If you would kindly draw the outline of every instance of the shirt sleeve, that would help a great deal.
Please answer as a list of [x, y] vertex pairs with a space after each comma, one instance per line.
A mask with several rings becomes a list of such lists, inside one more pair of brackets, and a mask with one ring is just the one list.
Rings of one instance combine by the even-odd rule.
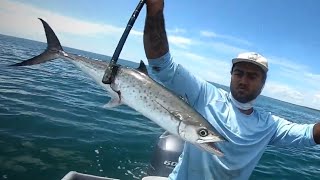
[[314, 124], [297, 124], [276, 116], [272, 116], [272, 117], [275, 122], [276, 126], [276, 130], [274, 135], [269, 144], [275, 145], [278, 146], [289, 146], [300, 147], [311, 146], [316, 145], [316, 144], [313, 137], [313, 130]]
[[186, 99], [191, 106], [194, 106], [198, 99], [200, 93], [206, 82], [200, 78], [195, 76], [187, 70], [182, 66], [173, 62], [173, 58], [169, 52], [159, 58], [155, 59], [149, 59], [149, 65], [152, 70], [152, 74], [155, 76], [156, 80], [160, 81], [163, 85], [178, 95]]

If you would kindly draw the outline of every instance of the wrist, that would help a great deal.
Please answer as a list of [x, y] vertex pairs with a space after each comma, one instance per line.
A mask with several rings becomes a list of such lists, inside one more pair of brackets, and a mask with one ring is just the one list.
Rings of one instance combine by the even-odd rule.
[[162, 12], [164, 8], [164, 1], [160, 0], [156, 0], [158, 1], [147, 1], [146, 3], [147, 7], [146, 5], [147, 15], [149, 16], [153, 16], [159, 13], [160, 10]]

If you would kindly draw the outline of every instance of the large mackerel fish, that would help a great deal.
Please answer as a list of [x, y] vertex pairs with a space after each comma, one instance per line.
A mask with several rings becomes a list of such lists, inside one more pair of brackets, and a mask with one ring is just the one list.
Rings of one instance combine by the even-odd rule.
[[225, 139], [217, 132], [215, 128], [211, 125], [196, 111], [185, 101], [158, 83], [148, 76], [145, 64], [141, 60], [139, 68], [135, 69], [118, 65], [115, 76], [110, 84], [105, 84], [101, 82], [109, 63], [95, 60], [85, 57], [65, 52], [62, 47], [57, 37], [51, 28], [44, 20], [40, 19], [44, 27], [48, 45], [46, 50], [41, 54], [35, 57], [13, 65], [11, 66], [28, 66], [42, 63], [59, 58], [70, 61], [91, 77], [110, 94], [111, 100], [105, 106], [109, 108], [115, 107], [121, 104], [127, 105], [139, 112], [143, 115], [151, 120], [167, 131], [211, 153], [221, 156], [224, 154], [213, 144], [216, 142], [225, 141]]

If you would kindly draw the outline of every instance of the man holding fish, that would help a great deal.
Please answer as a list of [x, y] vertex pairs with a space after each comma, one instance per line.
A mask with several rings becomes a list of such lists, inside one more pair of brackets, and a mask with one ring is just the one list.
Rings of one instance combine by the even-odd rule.
[[194, 180], [207, 179], [248, 179], [268, 145], [299, 147], [305, 147], [320, 144], [320, 124], [299, 124], [293, 123], [267, 112], [261, 111], [253, 107], [255, 100], [264, 87], [267, 76], [268, 68], [268, 63], [266, 58], [259, 54], [254, 52], [242, 53], [232, 60], [230, 89], [230, 93], [218, 88], [211, 84], [192, 74], [182, 66], [173, 62], [173, 57], [170, 53], [166, 32], [163, 12], [164, 6], [164, 0], [146, 0], [147, 12], [144, 33], [144, 42], [145, 52], [153, 72], [160, 81], [168, 88], [187, 99], [189, 104], [199, 112], [227, 141], [214, 143], [222, 152], [224, 155], [220, 156], [204, 151], [192, 144], [187, 142], [181, 155], [178, 164], [170, 175], [168, 179]]

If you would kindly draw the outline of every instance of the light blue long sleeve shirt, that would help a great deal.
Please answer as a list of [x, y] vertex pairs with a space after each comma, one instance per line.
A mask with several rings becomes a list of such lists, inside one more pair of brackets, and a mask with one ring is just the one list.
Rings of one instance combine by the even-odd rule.
[[228, 140], [228, 142], [220, 142], [215, 144], [225, 154], [222, 158], [202, 150], [190, 143], [185, 143], [184, 149], [175, 168], [168, 178], [172, 180], [213, 180], [211, 179], [224, 180], [230, 179], [239, 180], [243, 180], [248, 179], [261, 157], [267, 146], [268, 145], [287, 146], [300, 147], [311, 146], [316, 144], [313, 138], [313, 130], [314, 124], [298, 124], [290, 122], [284, 119], [256, 109], [250, 115], [246, 115], [240, 112], [231, 102], [229, 93], [215, 86], [192, 74], [180, 65], [173, 62], [170, 52], [157, 59], [149, 60], [149, 65], [152, 69], [153, 75], [164, 85], [179, 95], [187, 98], [190, 105], [196, 109], [201, 114], [216, 128], [218, 132]]

